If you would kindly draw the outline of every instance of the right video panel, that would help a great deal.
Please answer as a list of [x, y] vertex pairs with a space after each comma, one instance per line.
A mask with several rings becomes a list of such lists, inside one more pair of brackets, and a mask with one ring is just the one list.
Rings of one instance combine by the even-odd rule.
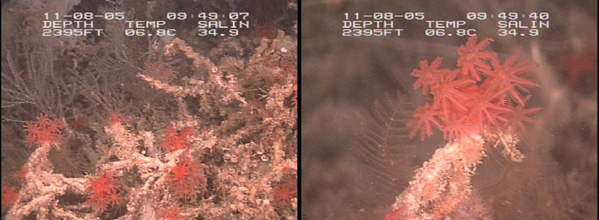
[[597, 219], [597, 1], [591, 1], [378, 1], [323, 0], [302, 2], [301, 7], [301, 163], [302, 171], [301, 219], [377, 219], [394, 220], [417, 219]]

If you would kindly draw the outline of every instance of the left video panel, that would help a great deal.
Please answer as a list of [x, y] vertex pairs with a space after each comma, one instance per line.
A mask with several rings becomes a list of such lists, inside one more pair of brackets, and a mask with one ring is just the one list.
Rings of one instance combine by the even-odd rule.
[[148, 1], [121, 0], [13, 1], [2, 2], [2, 219], [297, 219], [298, 213], [298, 152], [297, 29], [298, 9], [296, 0], [286, 1], [263, 0], [235, 1], [154, 0]]

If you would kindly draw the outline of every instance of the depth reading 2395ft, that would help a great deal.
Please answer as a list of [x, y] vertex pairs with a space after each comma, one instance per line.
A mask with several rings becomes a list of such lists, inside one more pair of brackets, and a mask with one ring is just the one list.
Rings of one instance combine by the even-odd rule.
[[[536, 36], [540, 35], [542, 30], [550, 28], [550, 14], [547, 12], [501, 12], [497, 13], [479, 12], [468, 12], [462, 17], [455, 19], [426, 19], [425, 12], [405, 12], [401, 13], [387, 12], [361, 13], [357, 12], [351, 13], [347, 12], [343, 14], [342, 29], [342, 36], [351, 37], [375, 37], [394, 36], [401, 37], [403, 33], [423, 35], [429, 37], [473, 36], [477, 34], [479, 27], [496, 26], [496, 36], [501, 37], [521, 37]], [[405, 25], [404, 27], [402, 22], [424, 22], [424, 25]], [[494, 33], [486, 33], [487, 36]]]

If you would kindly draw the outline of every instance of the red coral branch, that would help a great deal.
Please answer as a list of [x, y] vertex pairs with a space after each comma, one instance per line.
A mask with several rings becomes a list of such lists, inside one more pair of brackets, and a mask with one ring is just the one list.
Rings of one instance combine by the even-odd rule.
[[412, 120], [407, 125], [411, 129], [410, 136], [415, 137], [419, 132], [422, 140], [433, 135], [433, 126], [442, 130], [446, 139], [451, 141], [475, 134], [480, 134], [484, 130], [497, 128], [502, 129], [509, 125], [515, 128], [520, 129], [524, 127], [523, 122], [534, 122], [528, 117], [532, 114], [538, 112], [540, 108], [525, 109], [527, 99], [521, 97], [526, 94], [530, 99], [530, 92], [528, 88], [541, 86], [531, 80], [532, 70], [539, 65], [527, 60], [520, 60], [520, 56], [511, 56], [502, 63], [496, 53], [483, 50], [494, 40], [486, 39], [477, 43], [477, 36], [470, 37], [467, 43], [459, 48], [458, 70], [439, 69], [443, 58], [437, 58], [429, 65], [428, 61], [422, 61], [419, 69], [413, 70], [412, 75], [418, 78], [414, 85], [415, 89], [422, 88], [424, 95], [433, 94], [433, 104], [427, 104], [417, 109]]

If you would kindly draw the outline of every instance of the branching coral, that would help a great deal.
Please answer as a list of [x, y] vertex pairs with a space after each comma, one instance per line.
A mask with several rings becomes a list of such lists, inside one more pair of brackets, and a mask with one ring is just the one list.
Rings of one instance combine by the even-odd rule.
[[[541, 87], [530, 79], [531, 72], [537, 65], [529, 61], [521, 61], [519, 56], [511, 56], [501, 63], [497, 53], [485, 51], [492, 39], [486, 39], [478, 43], [476, 36], [470, 38], [467, 43], [459, 48], [458, 70], [439, 69], [442, 58], [438, 58], [430, 65], [425, 61], [421, 62], [421, 69], [414, 70], [412, 75], [418, 77], [414, 89], [422, 88], [424, 95], [433, 96], [433, 104], [427, 104], [417, 109], [413, 116], [413, 120], [407, 124], [412, 130], [410, 134], [413, 138], [419, 132], [422, 139], [432, 136], [433, 126], [443, 131], [445, 138], [449, 143], [442, 148], [436, 150], [431, 159], [424, 163], [406, 189], [400, 194], [385, 217], [386, 220], [414, 219], [443, 219], [448, 216], [467, 200], [472, 192], [470, 179], [474, 172], [477, 164], [481, 163], [485, 155], [484, 146], [485, 142], [495, 139], [499, 143], [504, 143], [503, 153], [517, 163], [525, 157], [514, 147], [518, 141], [515, 131], [524, 127], [524, 122], [534, 122], [529, 116], [542, 108], [524, 108], [531, 96], [529, 87]], [[484, 209], [479, 203], [478, 212]], [[503, 140], [513, 140], [508, 142]]]
[[[437, 57], [430, 66], [426, 61], [421, 62], [421, 69], [416, 69], [411, 73], [418, 78], [414, 85], [414, 90], [422, 87], [424, 95], [429, 95], [433, 97], [433, 104], [428, 104], [418, 109], [414, 115], [414, 120], [407, 125], [412, 128], [411, 136], [414, 137], [419, 131], [422, 139], [432, 135], [432, 126], [444, 131], [446, 139], [450, 141], [469, 136], [471, 134], [481, 134], [488, 130], [503, 128], [511, 124], [522, 127], [518, 120], [530, 122], [529, 118], [522, 118], [522, 113], [529, 113], [536, 112], [540, 108], [525, 109], [524, 95], [530, 96], [530, 87], [540, 87], [530, 79], [531, 72], [537, 65], [529, 61], [521, 60], [519, 56], [511, 56], [502, 63], [496, 53], [483, 51], [493, 39], [486, 39], [476, 44], [477, 37], [475, 36], [469, 39], [467, 44], [459, 48], [460, 57], [458, 61], [458, 70], [439, 69], [442, 59]], [[517, 109], [518, 113], [512, 114]]]

